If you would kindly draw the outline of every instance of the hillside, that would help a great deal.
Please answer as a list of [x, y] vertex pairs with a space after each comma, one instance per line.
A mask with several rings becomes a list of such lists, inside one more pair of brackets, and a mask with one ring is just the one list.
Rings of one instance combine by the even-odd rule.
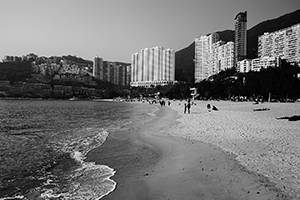
[[83, 58], [75, 56], [70, 55], [66, 56], [65, 55], [61, 57], [57, 57], [60, 59], [63, 59], [74, 62], [74, 63], [83, 64], [93, 65], [93, 61], [83, 59]]
[[[265, 32], [272, 32], [292, 26], [292, 25], [300, 23], [300, 9], [296, 11], [285, 15], [280, 17], [262, 22], [248, 30], [247, 31], [247, 57], [251, 59], [257, 57], [258, 40], [258, 36], [262, 35]], [[183, 81], [194, 82], [194, 64], [195, 44], [194, 42], [185, 48], [180, 50], [175, 53], [175, 79], [179, 81]], [[230, 41], [234, 41], [234, 30], [216, 31], [220, 35], [220, 39], [226, 42]]]
[[185, 81], [194, 82], [194, 60], [193, 62], [195, 51], [195, 42], [192, 43], [192, 44], [185, 48], [175, 53], [175, 80], [181, 81]]
[[0, 80], [8, 80], [12, 82], [19, 81], [23, 81], [26, 79], [31, 77], [31, 62], [29, 61], [24, 61], [22, 62], [9, 62], [1, 63], [0, 61]]

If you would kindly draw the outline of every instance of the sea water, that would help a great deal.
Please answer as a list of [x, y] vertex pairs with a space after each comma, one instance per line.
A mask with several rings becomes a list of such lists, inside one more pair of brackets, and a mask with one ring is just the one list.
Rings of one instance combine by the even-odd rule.
[[91, 150], [100, 146], [104, 143], [109, 134], [133, 122], [145, 120], [153, 116], [155, 108], [141, 103], [107, 102], [85, 101], [81, 101], [17, 100], [0, 100], [0, 200], [11, 199], [100, 199], [115, 189], [116, 183], [112, 177], [116, 172], [108, 166], [84, 161], [87, 153]]

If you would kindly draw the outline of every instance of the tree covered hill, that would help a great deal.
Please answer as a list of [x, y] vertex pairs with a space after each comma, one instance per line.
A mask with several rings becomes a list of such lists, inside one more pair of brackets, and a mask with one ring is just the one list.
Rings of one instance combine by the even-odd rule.
[[[258, 36], [262, 35], [266, 32], [272, 32], [289, 27], [296, 24], [300, 23], [300, 9], [294, 12], [284, 15], [275, 19], [268, 20], [260, 23], [248, 30], [247, 31], [247, 57], [251, 59], [257, 58]], [[175, 53], [175, 80], [181, 81], [194, 82], [194, 62], [195, 46], [195, 42], [194, 42], [185, 48], [180, 50]], [[234, 41], [234, 30], [216, 31], [220, 35], [220, 39], [226, 42], [230, 41]]]
[[194, 42], [185, 48], [176, 52], [175, 55], [175, 80], [181, 81], [185, 81], [193, 83], [194, 81], [194, 64], [195, 46], [195, 42]]
[[27, 78], [31, 78], [31, 62], [29, 61], [25, 61], [21, 62], [7, 62], [1, 63], [0, 61], [0, 80], [9, 80], [12, 82], [19, 81], [23, 81], [27, 79]]
[[86, 64], [93, 65], [93, 61], [83, 59], [83, 58], [75, 56], [70, 55], [66, 56], [58, 57], [64, 60], [72, 61], [72, 62], [80, 64]]

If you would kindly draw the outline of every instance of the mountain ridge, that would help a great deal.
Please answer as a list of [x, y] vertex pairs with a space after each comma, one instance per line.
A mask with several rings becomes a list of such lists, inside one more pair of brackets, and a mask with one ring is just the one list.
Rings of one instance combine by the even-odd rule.
[[[286, 28], [296, 24], [300, 23], [300, 9], [295, 11], [278, 17], [274, 19], [270, 19], [259, 23], [251, 28], [247, 30], [247, 58], [253, 59], [257, 57], [258, 37], [259, 36], [266, 32], [272, 32]], [[194, 63], [195, 45], [195, 41], [188, 46], [180, 50], [175, 53], [175, 80], [180, 81], [185, 81], [189, 83], [194, 83]], [[230, 41], [234, 41], [234, 30], [227, 29], [222, 31], [215, 31], [220, 35], [220, 39], [226, 42]]]

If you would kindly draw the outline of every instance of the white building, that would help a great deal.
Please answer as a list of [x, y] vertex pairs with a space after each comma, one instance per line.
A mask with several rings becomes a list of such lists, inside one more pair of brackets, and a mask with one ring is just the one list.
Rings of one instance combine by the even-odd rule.
[[237, 70], [242, 73], [246, 73], [250, 71], [251, 69], [252, 71], [252, 60], [250, 59], [245, 59], [243, 60], [238, 62], [237, 65]]
[[269, 67], [279, 67], [280, 65], [281, 59], [278, 57], [261, 57], [263, 58], [249, 59], [245, 59], [241, 61], [238, 62], [237, 65], [239, 72], [244, 73], [246, 73], [250, 71], [259, 71], [263, 68], [265, 69]]
[[234, 67], [234, 42], [227, 42], [226, 45], [223, 41], [219, 41], [219, 37], [217, 33], [213, 33], [205, 36], [201, 36], [195, 39], [195, 82], [199, 82], [210, 77], [212, 75], [218, 73], [223, 70]]
[[279, 67], [280, 65], [280, 60], [282, 60], [278, 57], [264, 57], [260, 58], [252, 59], [251, 64], [251, 70], [254, 71], [259, 71], [263, 68], [274, 67]]
[[228, 69], [234, 67], [234, 42], [227, 42], [226, 44], [222, 41], [220, 41], [220, 46], [219, 44], [216, 50], [216, 58], [215, 62], [216, 62], [215, 66], [216, 68], [216, 73], [219, 73], [220, 71]]
[[300, 24], [297, 24], [290, 27], [273, 32], [269, 33], [265, 33], [258, 38], [258, 56], [259, 58], [264, 57], [280, 57], [281, 59], [285, 59], [289, 62], [294, 63], [300, 63]]
[[215, 33], [214, 33], [203, 36], [198, 37], [200, 38], [195, 38], [195, 82], [199, 82], [209, 77], [212, 73], [212, 69], [211, 65], [212, 61], [212, 44], [218, 41], [219, 39], [219, 35]]
[[175, 79], [175, 51], [172, 49], [165, 49], [162, 47], [157, 46], [157, 47], [141, 49], [139, 53], [132, 54], [131, 61], [131, 80], [130, 85], [134, 87], [148, 87], [160, 85], [165, 85], [174, 83]]

